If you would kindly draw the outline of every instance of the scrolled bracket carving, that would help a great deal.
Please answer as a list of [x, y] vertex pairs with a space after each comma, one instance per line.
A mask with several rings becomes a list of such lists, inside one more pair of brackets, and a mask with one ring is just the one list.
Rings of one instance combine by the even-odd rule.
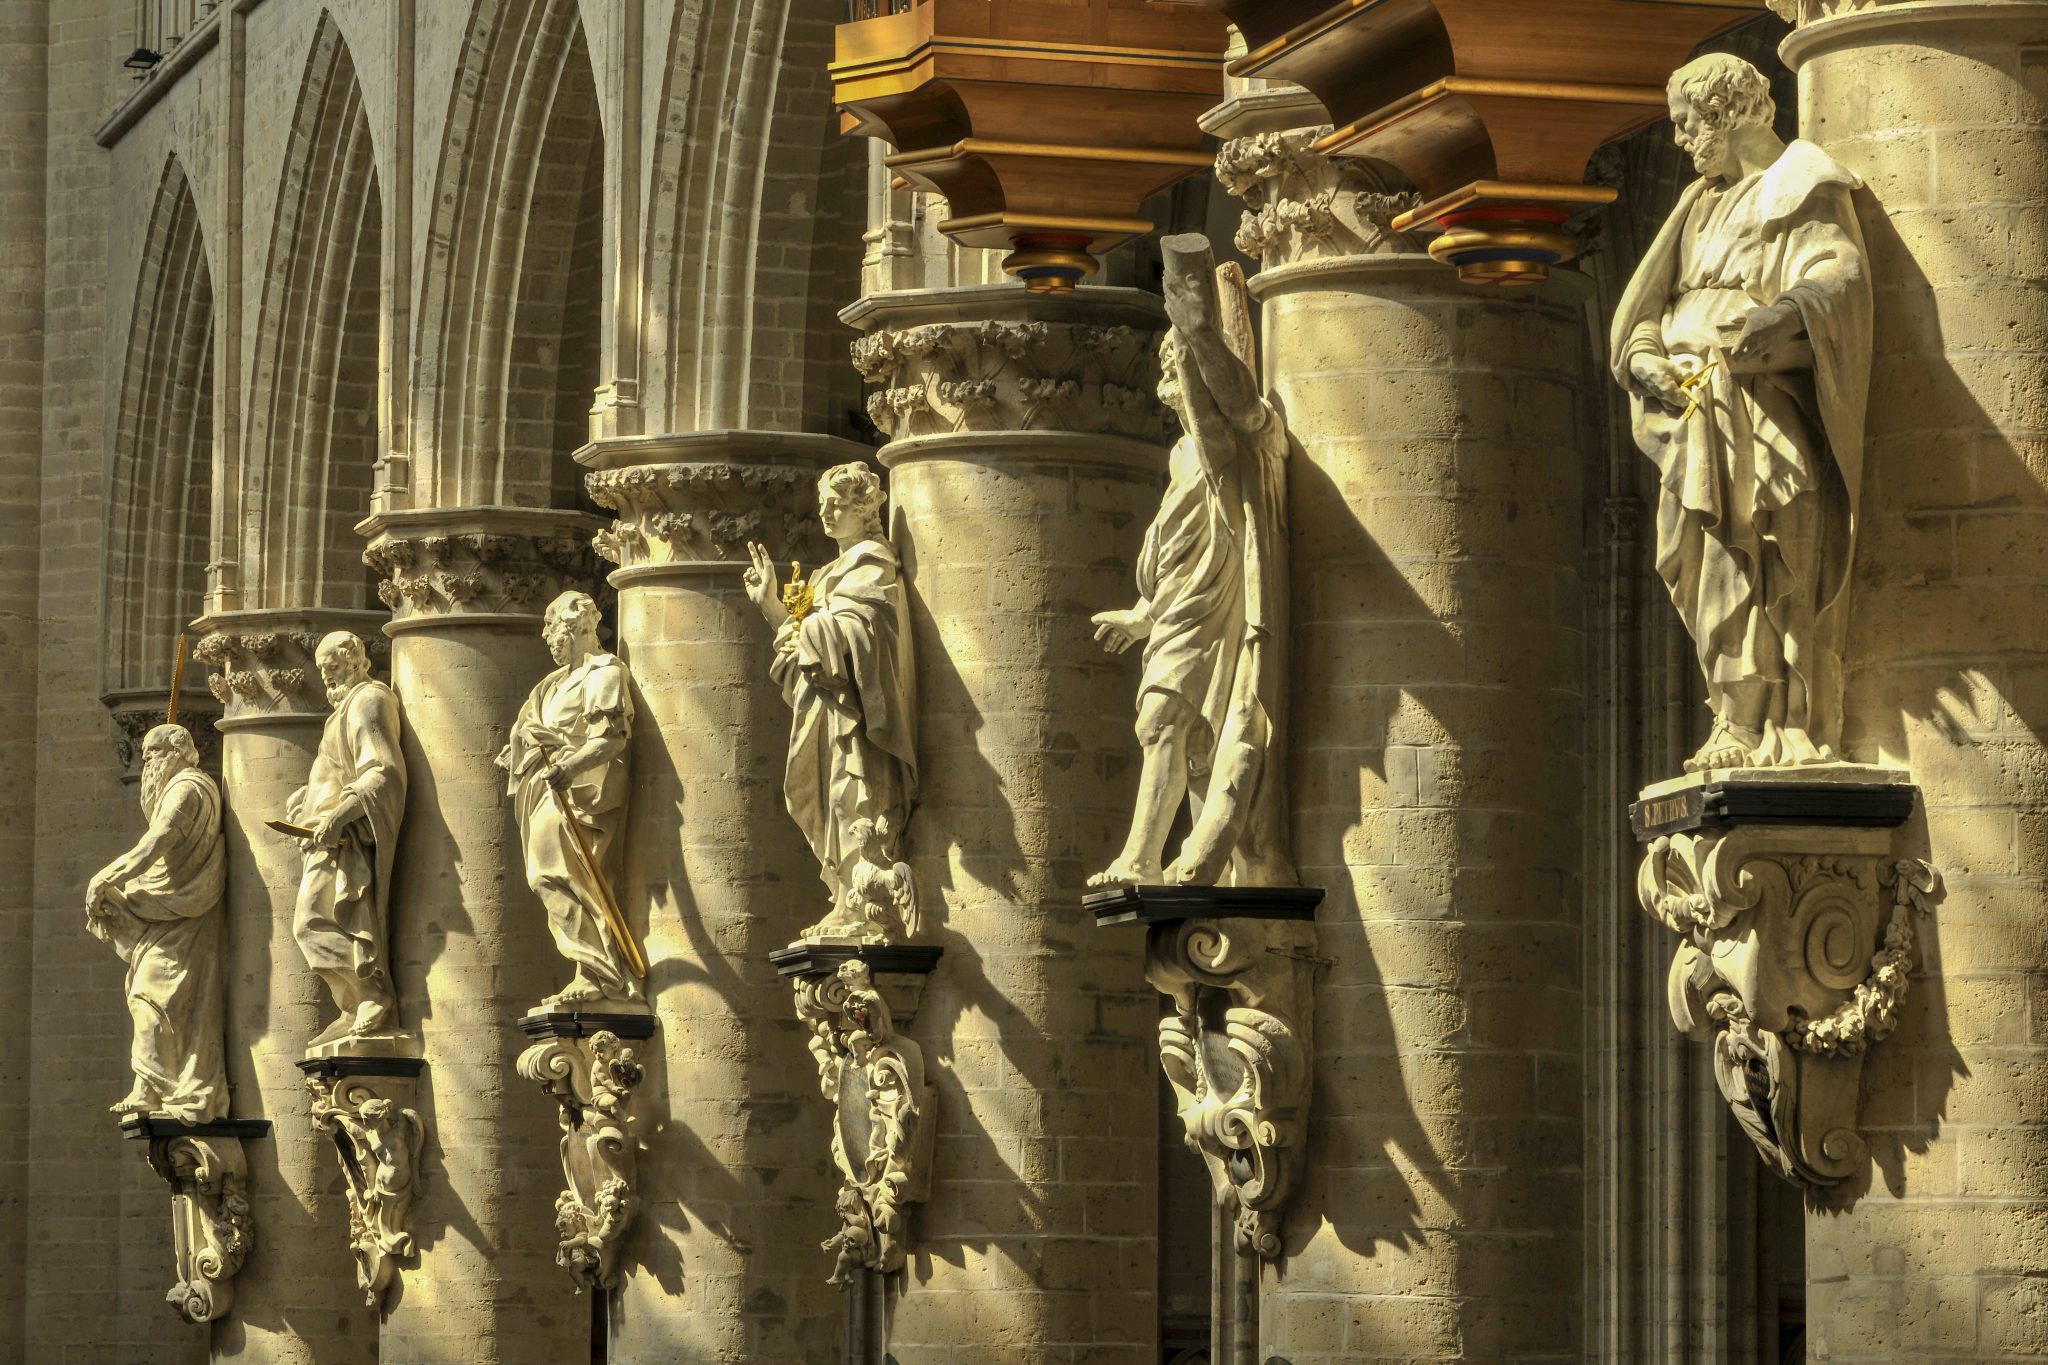
[[367, 1305], [376, 1308], [399, 1273], [400, 1265], [417, 1256], [411, 1229], [413, 1209], [422, 1187], [421, 1157], [426, 1137], [424, 1121], [408, 1104], [416, 1084], [412, 1076], [324, 1075], [314, 1071], [307, 1074], [313, 1125], [334, 1140], [347, 1186], [350, 1214], [349, 1240]]
[[1312, 983], [1317, 964], [1315, 926], [1311, 921], [1234, 918], [1159, 920], [1149, 929], [1145, 968], [1148, 981], [1174, 1004], [1158, 1028], [1162, 1065], [1175, 1093], [1186, 1142], [1206, 1163], [1217, 1197], [1235, 1203], [1237, 1250], [1270, 1259], [1281, 1255], [1280, 1222], [1301, 1170], [1312, 1087]]
[[794, 978], [796, 1016], [810, 1031], [809, 1048], [818, 1069], [821, 1092], [834, 1108], [832, 1158], [842, 1180], [835, 1207], [842, 1225], [821, 1247], [835, 1256], [830, 1282], [842, 1286], [856, 1281], [861, 1270], [885, 1274], [901, 1270], [907, 1257], [907, 1208], [927, 1197], [935, 1123], [935, 1092], [927, 1082], [923, 1054], [916, 1042], [897, 1033], [892, 1007], [864, 961], [853, 959], [841, 963], [832, 975]]
[[1940, 879], [1927, 862], [1890, 856], [1890, 834], [1882, 829], [1740, 825], [1667, 834], [1651, 841], [1639, 870], [1637, 892], [1645, 912], [1683, 936], [1667, 976], [1668, 1005], [1676, 1027], [1695, 1041], [1712, 1043], [1715, 1078], [1726, 1102], [1768, 1166], [1789, 1181], [1816, 1188], [1839, 1184], [1858, 1170], [1867, 1152], [1858, 1121], [1862, 1061], [1869, 1048], [1889, 1036], [1910, 983], [1917, 915], [1929, 913]]
[[527, 1048], [516, 1062], [519, 1075], [541, 1087], [559, 1106], [562, 1164], [567, 1185], [556, 1201], [557, 1261], [583, 1289], [608, 1290], [620, 1283], [622, 1241], [639, 1208], [631, 1101], [645, 1074], [636, 1050], [607, 1029], [582, 1037], [549, 1037]]
[[172, 1307], [187, 1323], [202, 1324], [226, 1317], [233, 1305], [233, 1282], [256, 1238], [248, 1192], [246, 1156], [240, 1137], [184, 1134], [150, 1135], [146, 1155], [149, 1165], [171, 1186], [175, 1283], [165, 1296]]

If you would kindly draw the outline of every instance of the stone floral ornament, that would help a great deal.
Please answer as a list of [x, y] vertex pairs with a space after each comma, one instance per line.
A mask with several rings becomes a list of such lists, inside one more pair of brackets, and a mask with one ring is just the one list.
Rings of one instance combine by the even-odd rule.
[[1790, 1181], [1817, 1188], [1838, 1184], [1856, 1174], [1867, 1154], [1857, 1123], [1863, 1058], [1893, 1031], [1914, 963], [1915, 917], [1928, 913], [1940, 881], [1931, 865], [1892, 853], [1893, 828], [1909, 816], [1916, 791], [1898, 773], [1858, 768], [1862, 782], [1745, 780], [1706, 784], [1687, 778], [1649, 790], [1631, 812], [1639, 835], [1649, 842], [1636, 887], [1643, 910], [1683, 938], [1667, 974], [1668, 1005], [1676, 1027], [1694, 1041], [1712, 1043], [1715, 1080], [1735, 1116], [1770, 1168]]
[[402, 1084], [409, 1099], [413, 1073], [395, 1077], [309, 1073], [312, 1123], [335, 1142], [346, 1183], [350, 1213], [349, 1239], [367, 1306], [378, 1307], [402, 1264], [416, 1258], [416, 1246], [411, 1232], [412, 1212], [422, 1184], [421, 1159], [426, 1134], [422, 1117], [388, 1089]]
[[856, 1282], [862, 1269], [886, 1275], [901, 1270], [906, 1260], [906, 1207], [926, 1198], [934, 1132], [934, 1092], [926, 1082], [924, 1059], [918, 1044], [897, 1032], [892, 1010], [864, 961], [850, 958], [831, 975], [799, 980], [795, 988], [798, 1019], [812, 1032], [808, 1045], [818, 1068], [821, 1091], [834, 1109], [832, 1156], [842, 1184], [835, 1204], [842, 1226], [822, 1247], [835, 1256], [830, 1282], [843, 1286]]
[[[1123, 849], [1090, 883], [1085, 903], [1100, 925], [1147, 924], [1146, 977], [1175, 1007], [1160, 1025], [1161, 1062], [1176, 1095], [1187, 1142], [1208, 1167], [1219, 1204], [1235, 1210], [1237, 1252], [1271, 1258], [1281, 1254], [1280, 1219], [1298, 1172], [1311, 1089], [1312, 982], [1320, 890], [1301, 888], [1286, 843], [1282, 805], [1288, 584], [1286, 505], [1290, 439], [1280, 414], [1260, 388], [1245, 278], [1235, 265], [1216, 268], [1208, 239], [1186, 234], [1162, 242], [1166, 307], [1173, 326], [1161, 350], [1160, 398], [1179, 416], [1183, 434], [1168, 457], [1168, 485], [1139, 555], [1136, 605], [1095, 615], [1095, 638], [1114, 655], [1143, 646], [1135, 735], [1143, 755], [1136, 806]], [[1165, 853], [1169, 830], [1193, 793], [1195, 818], [1170, 862]]]
[[[636, 1050], [616, 1033], [602, 1027], [584, 1037], [550, 1036], [524, 1050], [516, 1065], [521, 1077], [539, 1085], [558, 1105], [562, 1131], [561, 1158], [568, 1184], [556, 1200], [557, 1262], [584, 1288], [605, 1292], [620, 1283], [622, 1240], [637, 1212], [635, 1140], [629, 1110], [632, 1095], [645, 1076]], [[652, 1019], [644, 1019], [641, 1036], [652, 1036]], [[539, 1022], [531, 1016], [521, 1025], [534, 1033]]]

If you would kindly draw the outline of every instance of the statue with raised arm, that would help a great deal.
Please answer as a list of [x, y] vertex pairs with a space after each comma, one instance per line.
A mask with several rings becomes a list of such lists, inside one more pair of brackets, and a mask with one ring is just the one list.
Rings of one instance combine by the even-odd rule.
[[1697, 59], [1674, 74], [1667, 88], [1677, 141], [1700, 170], [1638, 268], [1619, 306], [1610, 340], [1613, 374], [1630, 395], [1635, 439], [1660, 471], [1655, 563], [1694, 642], [1714, 716], [1710, 737], [1686, 765], [1688, 771], [1831, 762], [1840, 736], [1843, 648], [1871, 360], [1873, 295], [1852, 194], [1859, 179], [1811, 142], [1783, 143], [1772, 131], [1775, 108], [1767, 78], [1740, 58], [1716, 54]]
[[87, 930], [114, 948], [127, 965], [125, 993], [133, 1027], [130, 1058], [135, 1084], [111, 1109], [124, 1117], [146, 1115], [195, 1125], [224, 1118], [230, 1097], [224, 1071], [222, 924], [219, 909], [226, 886], [221, 795], [215, 781], [200, 769], [197, 748], [185, 727], [167, 723], [151, 729], [144, 738], [141, 798], [149, 828], [132, 848], [93, 876], [86, 891]]
[[[1296, 878], [1282, 830], [1280, 751], [1288, 593], [1285, 516], [1289, 436], [1279, 412], [1264, 398], [1256, 373], [1250, 317], [1242, 273], [1234, 264], [1216, 270], [1207, 239], [1186, 234], [1163, 241], [1165, 299], [1172, 327], [1161, 348], [1160, 397], [1179, 417], [1183, 433], [1169, 456], [1168, 485], [1140, 552], [1136, 606], [1095, 615], [1095, 637], [1113, 654], [1144, 644], [1136, 730], [1143, 754], [1137, 805], [1126, 845], [1109, 867], [1088, 880], [1091, 887], [1155, 883], [1194, 885], [1294, 885]], [[1184, 800], [1191, 804], [1192, 828], [1171, 865], [1161, 868], [1169, 829]]]
[[807, 580], [790, 582], [778, 596], [775, 567], [763, 545], [750, 544], [744, 587], [775, 632], [771, 675], [794, 713], [785, 776], [785, 804], [817, 858], [832, 905], [824, 920], [803, 930], [802, 938], [886, 943], [917, 928], [916, 888], [899, 848], [916, 793], [915, 668], [907, 606], [897, 555], [883, 527], [884, 490], [878, 477], [864, 465], [850, 462], [828, 470], [818, 481], [820, 521], [840, 553]]
[[634, 713], [626, 664], [599, 646], [599, 610], [589, 594], [572, 590], [557, 596], [544, 613], [543, 636], [557, 667], [540, 681], [522, 707], [497, 762], [507, 770], [523, 845], [528, 883], [545, 908], [556, 948], [575, 970], [567, 987], [543, 1001], [543, 1008], [645, 1004], [635, 967], [638, 950], [612, 896], [613, 850], [625, 822], [628, 796], [627, 749]]
[[393, 861], [406, 798], [407, 770], [400, 746], [400, 709], [394, 691], [371, 677], [370, 659], [360, 638], [339, 630], [321, 640], [314, 655], [331, 707], [307, 782], [287, 800], [286, 819], [310, 832], [299, 840], [304, 854], [293, 936], [311, 969], [325, 982], [340, 1016], [312, 1042], [316, 1046], [393, 1033], [396, 1025], [387, 931]]

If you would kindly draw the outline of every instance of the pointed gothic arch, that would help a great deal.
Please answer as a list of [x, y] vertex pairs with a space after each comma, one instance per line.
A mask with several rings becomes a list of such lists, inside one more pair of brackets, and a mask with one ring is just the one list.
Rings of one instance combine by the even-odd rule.
[[354, 525], [369, 514], [373, 467], [380, 451], [376, 418], [380, 362], [379, 292], [382, 210], [373, 144], [352, 56], [330, 12], [321, 13], [287, 139], [278, 206], [262, 282], [245, 450], [240, 560], [245, 605], [252, 608], [309, 607], [364, 609], [376, 604]]
[[104, 622], [103, 686], [109, 692], [163, 688], [170, 677], [177, 637], [201, 610], [207, 565], [213, 478], [213, 288], [196, 203], [183, 165], [173, 155], [166, 163], [147, 229], [126, 354], [109, 484]]

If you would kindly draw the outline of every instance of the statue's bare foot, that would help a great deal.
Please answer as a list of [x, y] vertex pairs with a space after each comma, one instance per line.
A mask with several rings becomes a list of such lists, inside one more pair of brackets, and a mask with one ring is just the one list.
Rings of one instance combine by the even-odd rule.
[[1748, 765], [1760, 737], [1755, 732], [1747, 731], [1724, 720], [1717, 719], [1706, 741], [1698, 752], [1684, 764], [1685, 772], [1696, 773]]
[[311, 1046], [318, 1046], [334, 1042], [352, 1033], [356, 1015], [352, 1013], [344, 1012], [311, 1040]]
[[1148, 866], [1129, 858], [1119, 858], [1107, 868], [1087, 879], [1086, 886], [1091, 889], [1110, 888], [1120, 886], [1133, 886], [1158, 883], [1163, 874], [1157, 865]]
[[367, 1036], [388, 1031], [391, 1025], [391, 1007], [380, 1001], [364, 1001], [356, 1009], [349, 1032], [357, 1036]]
[[596, 982], [592, 981], [579, 971], [569, 984], [561, 991], [543, 1001], [544, 1007], [573, 1007], [601, 1002], [604, 998], [603, 991]]
[[155, 1097], [138, 1087], [109, 1108], [110, 1112], [124, 1117], [146, 1115], [154, 1111], [158, 1103]]

